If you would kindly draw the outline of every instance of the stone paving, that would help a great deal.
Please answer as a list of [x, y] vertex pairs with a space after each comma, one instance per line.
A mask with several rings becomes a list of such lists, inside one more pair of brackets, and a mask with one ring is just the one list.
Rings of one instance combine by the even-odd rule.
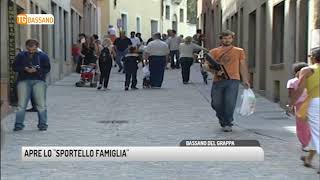
[[[1, 153], [1, 179], [10, 180], [18, 180], [75, 179], [79, 180], [86, 179], [173, 179], [228, 179], [246, 180], [250, 179], [273, 180], [283, 180], [288, 179], [307, 180], [320, 179], [315, 170], [320, 166], [315, 159], [315, 168], [304, 168], [299, 158], [302, 154], [294, 130], [295, 121], [285, 116], [282, 109], [277, 105], [257, 95], [257, 106], [256, 113], [249, 117], [241, 117], [237, 115], [233, 133], [227, 133], [221, 132], [214, 112], [210, 106], [210, 85], [203, 84], [197, 63], [192, 66], [191, 84], [183, 85], [180, 70], [166, 70], [163, 89], [141, 89], [142, 77], [140, 68], [138, 77], [140, 90], [124, 92], [124, 76], [113, 69], [110, 82], [110, 91], [98, 91], [93, 88], [77, 88], [73, 85], [79, 78], [79, 74], [73, 74], [54, 84], [49, 86], [47, 102], [48, 106], [48, 121], [49, 129], [45, 132], [39, 132], [36, 127], [37, 123], [37, 113], [28, 113], [25, 122], [26, 128], [19, 132], [13, 132], [14, 114], [11, 114], [2, 120], [4, 131], [4, 142]], [[27, 162], [21, 161], [21, 146], [43, 146], [47, 145], [64, 146], [177, 146], [182, 139], [254, 139], [259, 140], [265, 152], [265, 162], [106, 162]], [[101, 123], [106, 121], [122, 121], [125, 123]]]

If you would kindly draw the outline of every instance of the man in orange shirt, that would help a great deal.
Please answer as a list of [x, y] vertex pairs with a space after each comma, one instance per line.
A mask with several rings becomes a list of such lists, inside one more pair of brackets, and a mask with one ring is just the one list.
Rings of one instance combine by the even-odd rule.
[[218, 118], [223, 131], [226, 132], [231, 132], [233, 124], [232, 125], [234, 111], [238, 94], [238, 90], [240, 82], [240, 74], [245, 88], [251, 88], [248, 79], [248, 70], [247, 65], [245, 59], [245, 53], [243, 49], [232, 45], [234, 38], [234, 33], [228, 30], [221, 33], [220, 38], [221, 42], [221, 46], [217, 48], [210, 50], [210, 54], [213, 59], [217, 61], [224, 66], [230, 79], [226, 79], [221, 76], [221, 72], [217, 72], [211, 69], [208, 63], [205, 64], [206, 69], [208, 69], [213, 75], [213, 81], [211, 93], [211, 97], [212, 99], [211, 104], [212, 108], [216, 111], [216, 115]]

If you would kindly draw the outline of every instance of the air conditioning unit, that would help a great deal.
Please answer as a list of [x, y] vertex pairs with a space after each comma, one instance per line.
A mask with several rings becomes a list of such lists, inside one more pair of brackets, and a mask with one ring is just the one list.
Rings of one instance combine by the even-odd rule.
[[172, 4], [175, 4], [179, 5], [180, 4], [182, 0], [172, 0]]

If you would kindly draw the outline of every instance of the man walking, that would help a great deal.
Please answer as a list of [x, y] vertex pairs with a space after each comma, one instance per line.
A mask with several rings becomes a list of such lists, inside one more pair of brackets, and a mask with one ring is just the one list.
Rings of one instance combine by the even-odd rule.
[[32, 98], [34, 99], [39, 118], [38, 125], [39, 130], [43, 131], [47, 130], [47, 117], [46, 96], [46, 92], [47, 86], [45, 81], [46, 75], [50, 70], [50, 64], [48, 56], [44, 53], [36, 49], [39, 47], [39, 42], [33, 39], [26, 40], [26, 51], [23, 51], [18, 54], [13, 65], [13, 70], [18, 73], [17, 93], [18, 95], [18, 109], [16, 115], [16, 119], [14, 131], [21, 131], [24, 127], [24, 122], [26, 109], [29, 99]]
[[[180, 68], [179, 57], [179, 47], [181, 42], [181, 38], [180, 37], [176, 35], [176, 31], [174, 30], [172, 30], [171, 33], [171, 35], [167, 42], [170, 50], [171, 67], [173, 69], [177, 68], [178, 69]], [[176, 61], [174, 61], [174, 58], [176, 58]]]
[[137, 36], [136, 38], [136, 34], [133, 30], [130, 34], [130, 39], [133, 47], [137, 48], [138, 49], [141, 44], [140, 40]]
[[221, 33], [220, 38], [222, 46], [212, 49], [210, 53], [214, 60], [216, 60], [224, 66], [230, 78], [231, 79], [225, 79], [221, 76], [221, 72], [217, 72], [211, 69], [207, 62], [205, 65], [213, 74], [213, 81], [211, 93], [212, 102], [211, 103], [212, 108], [216, 111], [216, 115], [222, 128], [224, 132], [231, 132], [232, 130], [233, 115], [236, 104], [238, 93], [238, 89], [240, 82], [240, 75], [241, 75], [245, 88], [251, 88], [248, 79], [248, 72], [247, 65], [245, 59], [245, 55], [244, 50], [238, 47], [233, 46], [232, 43], [234, 39], [234, 33], [228, 30]]
[[198, 44], [196, 45], [202, 46], [203, 42], [204, 39], [202, 38], [204, 38], [202, 33], [201, 29], [197, 29], [196, 33], [193, 37], [193, 43]]
[[153, 37], [154, 40], [150, 42], [147, 46], [146, 51], [146, 59], [149, 59], [150, 75], [151, 87], [154, 88], [161, 88], [163, 80], [166, 63], [166, 59], [169, 53], [168, 45], [165, 42], [161, 41], [161, 34], [159, 33], [155, 33]]
[[116, 39], [114, 43], [116, 52], [116, 62], [119, 67], [118, 73], [119, 71], [120, 73], [123, 69], [123, 66], [121, 62], [122, 59], [126, 54], [128, 50], [128, 47], [132, 45], [132, 43], [130, 39], [126, 37], [125, 32], [123, 31], [120, 32], [120, 37]]

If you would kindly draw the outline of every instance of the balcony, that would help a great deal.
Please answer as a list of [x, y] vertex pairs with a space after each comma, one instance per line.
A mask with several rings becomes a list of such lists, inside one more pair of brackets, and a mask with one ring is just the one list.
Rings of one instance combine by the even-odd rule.
[[178, 4], [180, 4], [182, 0], [172, 0], [172, 4], [180, 5]]

